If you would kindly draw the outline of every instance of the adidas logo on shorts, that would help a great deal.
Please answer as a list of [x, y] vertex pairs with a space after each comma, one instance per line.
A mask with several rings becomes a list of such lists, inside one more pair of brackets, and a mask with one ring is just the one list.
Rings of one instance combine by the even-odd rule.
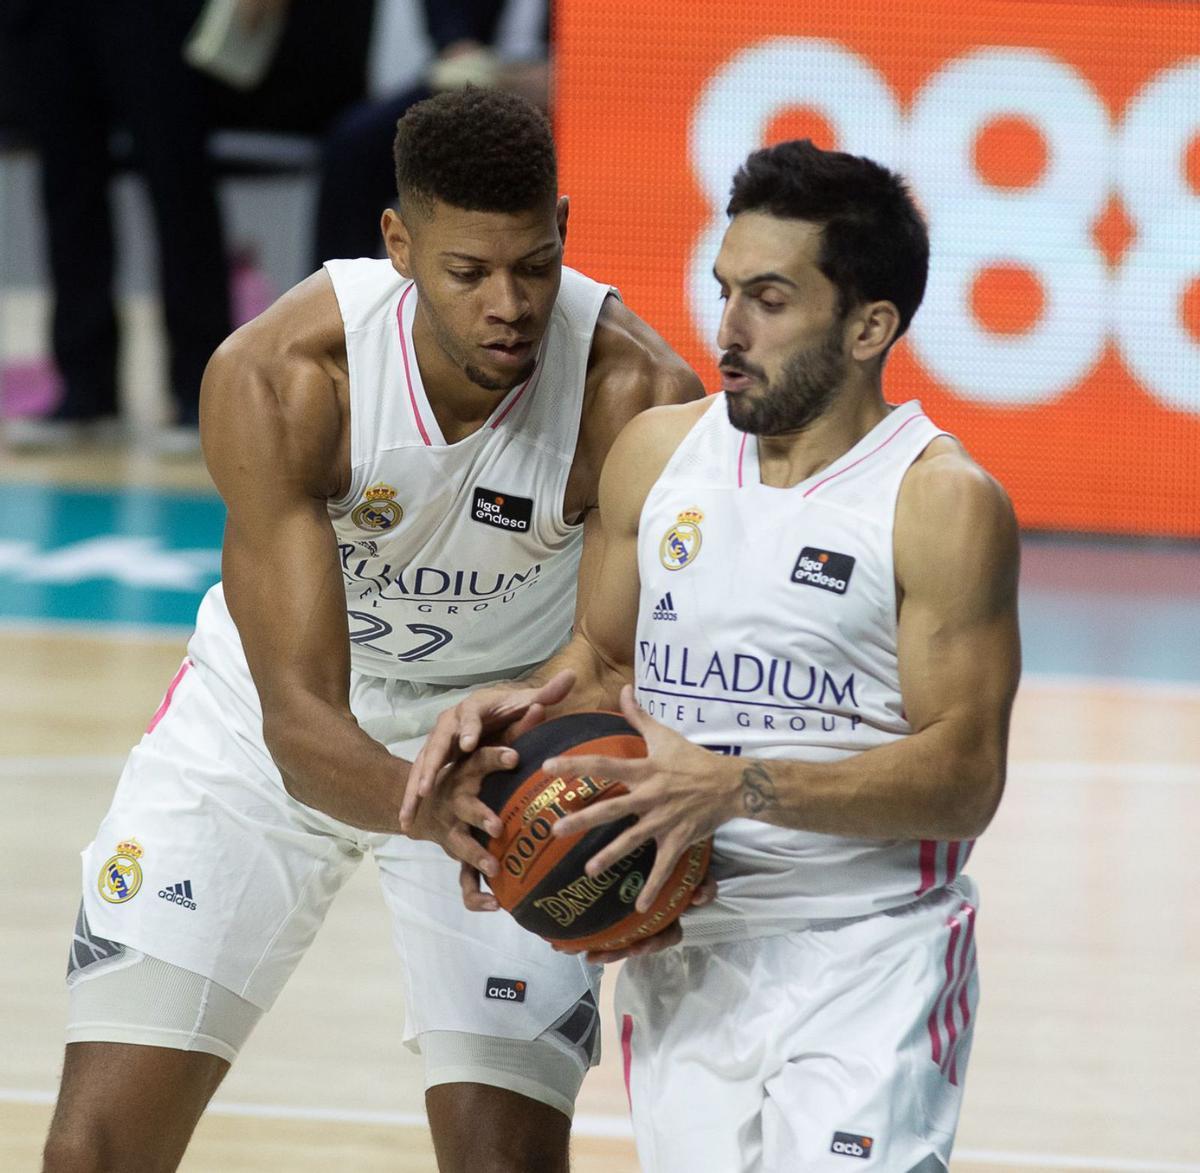
[[836, 1154], [864, 1159], [868, 1159], [872, 1156], [873, 1138], [867, 1136], [835, 1132], [833, 1138], [830, 1151]]
[[186, 909], [194, 911], [197, 907], [193, 897], [191, 880], [167, 886], [159, 890], [158, 897]]
[[678, 618], [670, 592], [667, 592], [659, 601], [653, 610], [652, 615], [652, 620], [659, 620], [676, 621]]

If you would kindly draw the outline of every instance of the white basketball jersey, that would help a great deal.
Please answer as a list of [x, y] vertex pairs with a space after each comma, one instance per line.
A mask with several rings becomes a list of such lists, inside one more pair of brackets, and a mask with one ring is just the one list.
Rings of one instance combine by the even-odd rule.
[[[940, 432], [914, 400], [899, 406], [838, 460], [799, 485], [778, 489], [760, 483], [756, 440], [729, 424], [724, 396], [720, 394], [685, 438], [648, 495], [640, 520], [639, 553], [641, 588], [636, 656], [638, 698], [645, 711], [711, 751], [729, 755], [831, 761], [894, 741], [911, 732], [902, 708], [897, 659], [897, 603], [893, 562], [893, 517], [901, 481], [911, 464]], [[902, 904], [955, 878], [969, 851], [968, 844], [852, 839], [775, 827], [752, 819], [734, 819], [717, 830], [712, 869], [718, 884], [718, 901], [685, 915], [686, 940], [731, 938], [787, 930], [809, 919], [851, 917]]]
[[[545, 660], [571, 635], [583, 528], [563, 517], [563, 496], [575, 452], [593, 333], [602, 305], [612, 290], [566, 268], [532, 377], [501, 397], [484, 426], [455, 444], [446, 443], [428, 401], [413, 347], [412, 326], [418, 298], [416, 284], [399, 276], [387, 260], [358, 259], [326, 262], [344, 322], [349, 375], [352, 478], [346, 496], [328, 503], [344, 578], [353, 670], [360, 674], [442, 685], [462, 685], [515, 675]], [[205, 622], [229, 622], [219, 583], [201, 608], [196, 639], [203, 640]]]

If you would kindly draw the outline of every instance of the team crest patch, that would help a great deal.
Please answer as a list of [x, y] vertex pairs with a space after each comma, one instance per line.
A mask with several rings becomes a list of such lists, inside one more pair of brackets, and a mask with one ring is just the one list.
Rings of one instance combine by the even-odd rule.
[[367, 489], [362, 502], [355, 507], [351, 514], [352, 521], [360, 529], [376, 531], [388, 531], [395, 527], [402, 519], [404, 515], [403, 509], [395, 499], [397, 491], [390, 486], [381, 483]]
[[703, 519], [703, 514], [695, 509], [688, 509], [678, 514], [676, 523], [666, 532], [660, 544], [660, 561], [667, 570], [674, 571], [680, 570], [694, 562], [701, 548], [702, 536], [699, 526]]
[[111, 903], [124, 903], [133, 898], [141, 887], [143, 875], [139, 860], [145, 851], [135, 839], [119, 842], [115, 854], [106, 861], [101, 870], [98, 882], [98, 890], [103, 899]]

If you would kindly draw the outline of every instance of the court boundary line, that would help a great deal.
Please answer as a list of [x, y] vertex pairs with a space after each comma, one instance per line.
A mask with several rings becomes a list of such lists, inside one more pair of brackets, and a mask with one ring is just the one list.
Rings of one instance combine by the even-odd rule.
[[[954, 1163], [1006, 1165], [1023, 1168], [1036, 1167], [1067, 1170], [1101, 1171], [1105, 1173], [1200, 1173], [1200, 1165], [1151, 1160], [976, 1149], [955, 1149]], [[216, 1100], [208, 1106], [205, 1115], [272, 1120], [297, 1120], [392, 1127], [429, 1127], [425, 1113], [312, 1107], [224, 1101]], [[571, 1132], [580, 1138], [633, 1140], [632, 1128], [627, 1118], [600, 1114], [576, 1114]], [[0, 1087], [0, 1103], [52, 1106], [57, 1093]]]

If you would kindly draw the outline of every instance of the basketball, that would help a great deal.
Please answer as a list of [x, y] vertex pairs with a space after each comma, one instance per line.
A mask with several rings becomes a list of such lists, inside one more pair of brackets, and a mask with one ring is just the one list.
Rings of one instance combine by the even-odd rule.
[[513, 742], [521, 760], [515, 769], [490, 773], [483, 781], [480, 797], [501, 819], [504, 827], [498, 838], [475, 832], [500, 865], [499, 873], [488, 882], [499, 903], [525, 928], [569, 952], [620, 950], [667, 927], [685, 910], [708, 865], [711, 841], [694, 844], [681, 856], [653, 907], [641, 914], [634, 904], [653, 870], [657, 844], [647, 841], [594, 878], [584, 874], [585, 863], [636, 821], [631, 816], [572, 837], [556, 838], [552, 833], [557, 820], [588, 806], [628, 792], [622, 783], [591, 777], [568, 780], [543, 773], [542, 762], [558, 755], [599, 755], [624, 758], [646, 757], [646, 743], [622, 715], [603, 711], [563, 715], [534, 728]]

